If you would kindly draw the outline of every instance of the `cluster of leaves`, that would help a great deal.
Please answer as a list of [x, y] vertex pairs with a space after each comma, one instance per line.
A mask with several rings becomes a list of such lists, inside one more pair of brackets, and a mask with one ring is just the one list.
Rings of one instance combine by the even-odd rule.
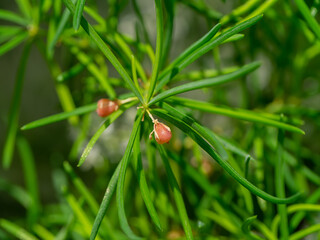
[[[16, 186], [1, 178], [0, 186], [27, 209], [27, 231], [17, 222], [0, 218], [1, 238], [7, 239], [7, 232], [21, 239], [142, 239], [172, 238], [201, 239], [243, 238], [249, 239], [298, 239], [320, 230], [320, 226], [308, 212], [319, 211], [320, 190], [315, 190], [320, 183], [320, 178], [312, 169], [319, 169], [318, 156], [302, 145], [301, 115], [317, 120], [318, 113], [303, 106], [291, 106], [292, 95], [300, 99], [319, 94], [319, 90], [301, 91], [306, 67], [319, 52], [320, 28], [315, 18], [320, 1], [315, 1], [308, 7], [303, 0], [296, 0], [294, 5], [286, 2], [251, 0], [245, 1], [225, 16], [202, 1], [154, 1], [156, 20], [156, 47], [154, 51], [140, 6], [136, 0], [131, 1], [137, 18], [136, 37], [132, 38], [117, 31], [121, 11], [129, 5], [128, 1], [108, 0], [108, 17], [100, 16], [93, 2], [82, 0], [16, 0], [20, 14], [0, 9], [0, 19], [15, 24], [0, 26], [0, 56], [24, 42], [24, 47], [17, 73], [16, 82], [9, 115], [7, 136], [3, 152], [3, 167], [9, 169], [16, 145], [21, 157], [26, 181], [26, 189]], [[79, 136], [74, 145], [70, 159], [73, 159], [87, 136], [92, 113], [96, 108], [95, 101], [102, 93], [112, 100], [122, 99], [125, 103], [104, 120], [83, 151], [78, 166], [83, 164], [101, 135], [107, 128], [130, 108], [136, 109], [136, 115], [125, 152], [116, 167], [111, 167], [99, 176], [100, 181], [110, 179], [99, 208], [96, 193], [89, 190], [67, 161], [63, 163], [64, 173], [56, 173], [55, 180], [62, 200], [53, 207], [41, 206], [38, 190], [37, 174], [31, 148], [19, 127], [19, 112], [25, 71], [29, 58], [30, 50], [33, 45], [37, 46], [50, 70], [63, 112], [24, 125], [21, 130], [28, 130], [67, 119], [72, 127], [78, 129]], [[211, 30], [172, 60], [169, 58], [172, 41], [174, 21], [177, 10], [181, 6], [187, 7], [207, 20]], [[247, 75], [258, 69], [262, 63], [249, 60], [256, 57], [262, 47], [270, 57], [275, 69], [270, 82], [276, 100], [270, 103], [270, 93], [264, 94], [257, 84], [253, 88], [252, 98], [257, 104], [249, 103], [250, 92], [246, 86]], [[234, 136], [229, 139], [222, 133], [217, 134], [203, 119], [206, 113], [225, 116], [236, 119]], [[173, 131], [173, 138], [170, 145], [160, 145], [148, 137], [154, 125], [146, 112], [167, 122]], [[245, 108], [232, 108], [227, 95], [228, 89], [221, 85], [240, 79]], [[235, 66], [224, 68], [219, 49], [226, 43], [235, 45], [239, 60]], [[190, 72], [183, 70], [212, 50], [216, 70], [202, 69]], [[57, 45], [70, 55], [71, 62], [77, 63], [63, 72], [56, 57]], [[205, 102], [176, 95], [200, 89], [210, 98]], [[309, 48], [298, 49], [292, 40], [297, 29], [304, 33]], [[81, 78], [81, 96], [72, 93], [72, 79]], [[246, 45], [242, 32], [249, 28], [250, 51]], [[283, 35], [288, 18], [292, 23], [291, 35]], [[75, 194], [67, 187], [68, 180], [61, 176], [67, 173], [75, 189]], [[109, 68], [115, 68], [119, 77], [111, 77]], [[152, 67], [150, 77], [147, 67], [151, 62]], [[310, 165], [304, 164], [301, 159], [309, 159]], [[288, 59], [298, 51], [293, 62]], [[242, 121], [254, 123], [250, 125], [243, 125]], [[246, 109], [259, 107], [260, 111]], [[282, 52], [276, 57], [273, 51]], [[116, 202], [111, 201], [116, 193]], [[261, 30], [255, 29], [257, 22]], [[264, 12], [266, 20], [261, 20]], [[190, 151], [193, 157], [189, 161]], [[137, 177], [131, 180], [133, 174]]]

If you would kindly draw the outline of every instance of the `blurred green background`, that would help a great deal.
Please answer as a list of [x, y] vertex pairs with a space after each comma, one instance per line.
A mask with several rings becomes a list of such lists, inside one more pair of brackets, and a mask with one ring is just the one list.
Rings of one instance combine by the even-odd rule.
[[[235, 65], [240, 66], [255, 60], [261, 60], [262, 66], [247, 78], [207, 91], [197, 90], [185, 96], [231, 107], [248, 109], [278, 114], [283, 113], [287, 116], [302, 119], [305, 123], [300, 127], [307, 133], [303, 136], [286, 134], [292, 140], [285, 143], [288, 150], [299, 162], [298, 166], [305, 165], [320, 177], [320, 42], [309, 28], [294, 1], [273, 1], [276, 2], [267, 9], [262, 20], [242, 33], [246, 34], [242, 40], [222, 45], [218, 51], [208, 53], [184, 70], [185, 73], [195, 70], [227, 68]], [[31, 147], [36, 163], [37, 176], [39, 181], [39, 192], [42, 205], [55, 204], [59, 201], [59, 184], [67, 181], [62, 169], [63, 161], [70, 160], [73, 166], [77, 162], [86, 143], [94, 133], [102, 121], [93, 112], [88, 135], [78, 152], [77, 158], [69, 159], [70, 151], [79, 132], [78, 128], [72, 126], [65, 121], [23, 132]], [[85, 165], [75, 171], [83, 180], [99, 203], [111, 173], [125, 150], [135, 112], [133, 109], [123, 116], [105, 132], [91, 153]], [[176, 1], [173, 38], [169, 59], [174, 59], [180, 53], [203, 35], [225, 15], [247, 1], [203, 1], [207, 7], [204, 12], [195, 7], [200, 1]], [[55, 89], [54, 82], [47, 66], [37, 48], [33, 45], [27, 66], [21, 104], [19, 126], [49, 115], [62, 111]], [[264, 130], [247, 123], [221, 116], [197, 113], [203, 124], [223, 136], [232, 140], [256, 157], [258, 141], [264, 141]], [[4, 145], [8, 122], [8, 114], [12, 99], [15, 79], [22, 50], [21, 45], [0, 57], [0, 146]], [[23, 219], [27, 211], [7, 193], [5, 189], [0, 189], [0, 218]], [[123, 3], [128, 2], [119, 14], [118, 31], [135, 38], [135, 25], [138, 20], [131, 1], [119, 1]], [[7, 171], [0, 166], [0, 177], [8, 182], [23, 187], [25, 183], [19, 153], [15, 150], [12, 166]], [[156, 35], [154, 5], [152, 0], [138, 0], [151, 39], [154, 46]], [[55, 58], [64, 71], [75, 63], [65, 47], [57, 45]], [[101, 16], [107, 16], [108, 8], [108, 1], [87, 1], [87, 5], [95, 7]], [[82, 94], [79, 82], [85, 73], [68, 82], [75, 99]], [[186, 150], [183, 154], [190, 160], [193, 156], [192, 147], [188, 147], [188, 139], [181, 138], [172, 144], [178, 146], [185, 144]], [[9, 0], [0, 0], [0, 8], [19, 12], [15, 1]], [[306, 1], [319, 24], [319, 1]], [[310, 194], [319, 188], [320, 182], [307, 182], [306, 195]], [[218, 178], [224, 173], [217, 167], [213, 178]], [[239, 19], [231, 19], [223, 27], [230, 26]], [[110, 66], [110, 76], [118, 77], [117, 73]], [[320, 215], [316, 214], [313, 219], [314, 223], [320, 221]], [[94, 96], [93, 102], [104, 96], [100, 94]], [[150, 64], [145, 60], [145, 67], [150, 70]], [[7, 25], [8, 22], [0, 20], [0, 25]], [[255, 134], [256, 139], [252, 140], [250, 134]], [[47, 22], [40, 27], [47, 29]], [[318, 235], [309, 239], [319, 239]], [[271, 169], [265, 169], [266, 173]]]

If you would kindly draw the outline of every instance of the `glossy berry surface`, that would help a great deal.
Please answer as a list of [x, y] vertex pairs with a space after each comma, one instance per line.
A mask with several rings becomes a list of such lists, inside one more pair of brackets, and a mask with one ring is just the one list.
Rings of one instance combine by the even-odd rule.
[[108, 99], [100, 99], [97, 104], [97, 111], [96, 109], [97, 114], [101, 117], [106, 117], [108, 116], [115, 111], [118, 110], [119, 106], [116, 102]]

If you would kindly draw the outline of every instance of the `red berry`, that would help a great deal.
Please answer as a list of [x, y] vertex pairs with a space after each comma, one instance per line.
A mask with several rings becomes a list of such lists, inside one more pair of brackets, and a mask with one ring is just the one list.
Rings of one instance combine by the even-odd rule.
[[171, 129], [167, 126], [165, 124], [161, 123], [156, 120], [155, 122], [154, 120], [154, 127], [155, 141], [156, 139], [157, 143], [162, 144], [169, 142], [172, 136], [171, 131]]
[[100, 99], [97, 104], [97, 111], [96, 109], [97, 114], [101, 117], [106, 117], [108, 116], [115, 111], [117, 111], [119, 107], [118, 103], [114, 101], [112, 101], [108, 99]]

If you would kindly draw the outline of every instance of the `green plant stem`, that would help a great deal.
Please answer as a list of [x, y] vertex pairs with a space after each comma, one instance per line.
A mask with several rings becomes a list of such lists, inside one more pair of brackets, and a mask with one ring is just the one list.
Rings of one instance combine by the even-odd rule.
[[28, 130], [39, 127], [43, 126], [57, 122], [68, 119], [69, 118], [73, 116], [76, 116], [85, 114], [96, 110], [97, 106], [96, 102], [92, 104], [83, 106], [75, 109], [75, 110], [68, 112], [64, 112], [53, 115], [43, 118], [37, 120], [29, 123], [21, 127], [21, 130]]
[[27, 189], [32, 201], [30, 205], [27, 209], [28, 213], [27, 217], [28, 221], [28, 224], [30, 228], [36, 223], [37, 219], [39, 216], [41, 205], [39, 195], [37, 175], [37, 172], [35, 162], [31, 148], [29, 144], [25, 138], [21, 136], [18, 136], [17, 140], [17, 144], [20, 155], [22, 161], [22, 165], [24, 170], [24, 177]]
[[17, 238], [23, 240], [37, 240], [37, 238], [35, 236], [28, 232], [24, 229], [17, 225], [5, 219], [0, 219], [0, 227], [1, 227], [10, 233]]
[[194, 82], [187, 83], [170, 89], [159, 94], [152, 99], [151, 100], [148, 104], [150, 106], [155, 103], [171, 96], [190, 91], [202, 88], [210, 87], [221, 84], [226, 83], [241, 77], [253, 71], [258, 68], [261, 64], [258, 62], [253, 62], [255, 63], [248, 64], [238, 70], [234, 71], [234, 72], [213, 78], [206, 79]]
[[[320, 212], [320, 205], [318, 204], [305, 204], [301, 203], [303, 204], [296, 204], [292, 205], [287, 208], [287, 213], [290, 214], [297, 212], [301, 213], [308, 212]], [[281, 217], [279, 214], [274, 217], [271, 226], [272, 231], [275, 235], [278, 231], [279, 222], [281, 224], [280, 219], [281, 221]]]
[[250, 229], [251, 224], [256, 220], [257, 216], [254, 216], [247, 218], [243, 223], [241, 227], [242, 231], [251, 239], [258, 240], [262, 240], [262, 238], [258, 237], [259, 236], [253, 234]]
[[188, 135], [204, 149], [213, 159], [237, 181], [246, 188], [254, 194], [269, 202], [273, 203], [282, 204], [290, 203], [294, 202], [300, 197], [301, 193], [298, 193], [290, 197], [286, 198], [279, 198], [269, 194], [260, 189], [244, 178], [240, 175], [231, 167], [229, 163], [221, 159], [219, 155], [215, 151], [211, 145], [209, 144], [207, 140], [203, 138], [200, 134], [187, 124], [181, 120], [181, 119], [171, 115], [166, 111], [161, 109], [152, 109], [152, 112], [162, 118], [170, 122], [179, 128]]
[[305, 19], [309, 26], [313, 31], [319, 40], [320, 40], [320, 27], [315, 18], [312, 16], [308, 7], [304, 0], [295, 0], [296, 3], [301, 13]]
[[[107, 58], [115, 68], [132, 91], [138, 98], [141, 103], [143, 104], [145, 103], [143, 98], [130, 77], [127, 72], [109, 48], [94, 29], [82, 16], [81, 21], [81, 25], [86, 32], [89, 36], [97, 45], [102, 52]], [[64, 3], [73, 15], [75, 12], [75, 7], [71, 0], [63, 0]]]
[[94, 222], [91, 233], [90, 238], [90, 240], [94, 240], [95, 239], [98, 232], [100, 226], [106, 213], [108, 207], [111, 201], [113, 195], [116, 189], [117, 183], [118, 181], [121, 164], [121, 162], [120, 162], [117, 167], [112, 176], [106, 189], [105, 194], [100, 205], [99, 209]]
[[21, 100], [23, 85], [25, 74], [26, 67], [28, 62], [28, 58], [30, 53], [32, 42], [28, 41], [25, 46], [22, 55], [17, 72], [15, 86], [9, 113], [8, 126], [7, 135], [4, 146], [3, 153], [3, 161], [2, 163], [4, 168], [9, 168], [11, 164], [13, 156], [15, 142], [18, 129], [19, 119], [19, 115]]
[[160, 0], [155, 0], [156, 14], [157, 35], [156, 44], [156, 49], [155, 60], [153, 64], [152, 73], [147, 98], [146, 98], [148, 103], [149, 102], [153, 94], [156, 84], [160, 67], [160, 63], [162, 55], [163, 37], [163, 20], [162, 1]]
[[111, 124], [119, 117], [120, 117], [125, 110], [131, 107], [136, 104], [136, 101], [135, 101], [126, 105], [109, 115], [106, 120], [105, 120], [97, 131], [94, 135], [90, 140], [83, 152], [80, 158], [78, 165], [78, 167], [82, 165], [85, 161], [87, 157], [91, 151], [94, 145], [106, 128]]
[[307, 236], [315, 232], [316, 232], [320, 231], [320, 224], [316, 224], [314, 225], [309, 227], [305, 229], [299, 231], [293, 234], [289, 237], [289, 240], [297, 240], [302, 239]]
[[85, 4], [86, 1], [84, 0], [77, 0], [75, 12], [73, 18], [73, 26], [76, 31], [79, 29], [82, 16], [82, 14]]
[[[285, 197], [285, 187], [284, 183], [285, 167], [285, 163], [283, 157], [283, 150], [284, 132], [283, 130], [279, 130], [278, 139], [277, 160], [275, 164], [275, 172], [276, 192], [278, 197], [283, 198]], [[281, 219], [281, 226], [280, 224], [281, 235], [280, 239], [285, 240], [289, 238], [288, 224], [287, 209], [285, 204], [280, 204], [277, 206]]]
[[184, 106], [189, 108], [211, 113], [218, 114], [230, 117], [247, 121], [251, 122], [260, 123], [266, 125], [275, 127], [302, 134], [305, 132], [299, 128], [285, 123], [279, 120], [278, 116], [274, 115], [264, 115], [254, 112], [242, 109], [232, 109], [223, 107], [219, 107], [212, 104], [206, 102], [176, 97], [170, 97], [167, 101], [180, 106]]
[[198, 48], [189, 55], [178, 64], [176, 65], [174, 69], [167, 74], [160, 78], [155, 91], [156, 92], [160, 91], [172, 78], [180, 72], [186, 67], [200, 57], [215, 47], [216, 47], [223, 43], [224, 41], [247, 28], [253, 25], [259, 21], [262, 17], [262, 15], [259, 15], [238, 24], [222, 33], [222, 34], [211, 40]]
[[168, 156], [163, 146], [158, 144], [157, 146], [163, 162], [169, 181], [170, 186], [173, 192], [175, 200], [178, 210], [184, 231], [186, 235], [186, 239], [190, 240], [194, 239], [193, 236], [192, 229], [189, 220], [180, 188], [170, 165]]
[[[141, 155], [140, 144], [140, 139], [137, 137], [135, 140], [133, 151], [134, 163], [135, 169], [137, 176], [141, 194], [151, 218], [158, 230], [161, 232], [163, 231], [158, 215], [153, 204], [153, 203], [148, 186], [146, 178], [146, 175], [142, 165]], [[140, 136], [140, 129], [137, 135], [138, 136]]]
[[135, 235], [131, 229], [129, 225], [128, 221], [126, 217], [124, 205], [124, 185], [126, 172], [129, 162], [131, 153], [136, 136], [140, 128], [141, 120], [143, 115], [141, 110], [139, 110], [137, 114], [136, 120], [135, 120], [132, 132], [129, 139], [124, 155], [121, 161], [119, 176], [118, 182], [117, 185], [117, 195], [116, 197], [117, 201], [118, 213], [120, 224], [120, 225], [122, 229], [130, 239], [141, 239], [141, 238]]

